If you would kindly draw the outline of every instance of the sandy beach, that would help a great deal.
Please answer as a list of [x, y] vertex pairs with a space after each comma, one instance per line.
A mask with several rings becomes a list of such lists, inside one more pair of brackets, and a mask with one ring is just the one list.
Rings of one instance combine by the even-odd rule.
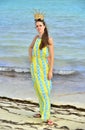
[[[23, 74], [12, 72], [0, 72], [0, 130], [45, 130], [85, 130], [85, 105], [84, 101], [85, 97], [85, 91], [81, 92], [65, 90], [64, 88], [65, 88], [67, 84], [72, 87], [73, 79], [72, 81], [72, 76], [68, 76], [68, 83], [64, 80], [67, 79], [67, 77], [64, 77], [60, 78], [60, 76], [57, 76], [57, 79], [54, 75], [53, 84], [53, 85], [57, 84], [57, 88], [53, 88], [52, 90], [51, 97], [51, 119], [53, 120], [54, 124], [53, 126], [49, 126], [45, 123], [41, 121], [42, 120], [38, 118], [38, 119], [33, 117], [34, 114], [39, 112], [38, 103], [38, 102], [35, 91], [34, 90], [30, 74], [22, 73]], [[83, 85], [81, 81], [80, 84], [79, 83], [75, 82], [75, 86], [78, 85], [83, 87], [84, 83], [84, 81], [83, 80]], [[60, 87], [61, 86], [62, 87], [63, 86], [62, 90]], [[77, 80], [76, 78], [75, 76], [75, 80]]]
[[43, 122], [38, 118], [34, 118], [33, 116], [34, 114], [39, 112], [38, 105], [37, 103], [24, 100], [10, 99], [11, 98], [0, 97], [0, 130], [85, 130], [85, 109], [82, 109], [67, 105], [53, 105], [52, 103], [51, 116], [52, 120], [54, 121], [54, 125], [53, 126], [49, 126], [45, 123]]

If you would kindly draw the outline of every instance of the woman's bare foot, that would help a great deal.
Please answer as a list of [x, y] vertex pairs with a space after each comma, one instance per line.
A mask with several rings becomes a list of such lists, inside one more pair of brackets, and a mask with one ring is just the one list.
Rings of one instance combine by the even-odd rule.
[[39, 118], [42, 116], [40, 114], [36, 114], [32, 117]]
[[51, 126], [52, 124], [53, 126], [53, 121], [49, 119], [48, 121], [47, 119], [47, 124]]

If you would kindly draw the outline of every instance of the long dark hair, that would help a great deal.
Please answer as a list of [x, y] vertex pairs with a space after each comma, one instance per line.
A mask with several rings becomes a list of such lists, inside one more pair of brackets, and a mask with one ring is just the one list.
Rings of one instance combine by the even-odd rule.
[[48, 45], [49, 45], [48, 38], [49, 40], [48, 30], [46, 24], [44, 20], [39, 19], [34, 21], [36, 22], [34, 23], [38, 22], [42, 22], [45, 27], [44, 32], [41, 39], [41, 43], [39, 47], [40, 51], [41, 50]]

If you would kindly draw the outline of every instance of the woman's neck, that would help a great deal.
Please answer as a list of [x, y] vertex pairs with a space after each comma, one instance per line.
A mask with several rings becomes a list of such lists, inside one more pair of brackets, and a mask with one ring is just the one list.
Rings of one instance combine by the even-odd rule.
[[42, 36], [43, 35], [39, 34], [39, 38], [42, 38]]
[[43, 33], [39, 33], [39, 37], [42, 38]]

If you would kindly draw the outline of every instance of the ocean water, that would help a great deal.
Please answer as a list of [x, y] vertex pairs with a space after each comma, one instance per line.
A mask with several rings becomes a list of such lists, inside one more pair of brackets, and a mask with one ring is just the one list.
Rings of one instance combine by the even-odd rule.
[[54, 51], [55, 53], [54, 57], [55, 61], [54, 66], [54, 73], [66, 74], [70, 74], [76, 72], [76, 71], [81, 72], [81, 73], [85, 71], [85, 1], [83, 0], [69, 0], [71, 1], [63, 0], [48, 0], [44, 1], [36, 0], [37, 1], [31, 0], [32, 1], [24, 0], [4, 0], [2, 1], [0, 0], [0, 71], [12, 71], [12, 70], [20, 72], [29, 72], [30, 65], [28, 59], [28, 47], [37, 33], [35, 27], [33, 13], [35, 9], [40, 10], [40, 11], [45, 13], [45, 21], [46, 21], [49, 32], [49, 34], [53, 37], [54, 41]]

